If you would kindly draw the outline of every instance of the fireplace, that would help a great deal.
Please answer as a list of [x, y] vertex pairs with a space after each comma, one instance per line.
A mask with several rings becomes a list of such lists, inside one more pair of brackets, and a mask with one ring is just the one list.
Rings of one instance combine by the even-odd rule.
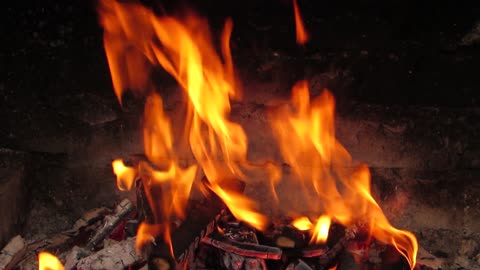
[[5, 16], [11, 26], [20, 25], [29, 31], [13, 33], [25, 42], [14, 41], [4, 56], [9, 66], [1, 90], [5, 101], [1, 156], [4, 181], [0, 182], [2, 219], [0, 265], [7, 269], [35, 269], [39, 260], [50, 269], [175, 269], [475, 269], [480, 267], [480, 225], [478, 173], [478, 77], [473, 74], [478, 68], [478, 19], [475, 8], [406, 2], [378, 3], [374, 1], [326, 3], [311, 1], [280, 1], [224, 3], [210, 2], [159, 3], [104, 0], [93, 3], [72, 4], [66, 3], [32, 4], [24, 10], [9, 8]]

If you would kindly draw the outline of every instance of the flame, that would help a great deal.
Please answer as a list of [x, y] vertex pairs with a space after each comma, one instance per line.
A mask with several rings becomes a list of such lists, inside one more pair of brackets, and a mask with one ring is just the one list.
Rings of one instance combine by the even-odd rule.
[[136, 169], [131, 167], [127, 167], [121, 159], [117, 159], [112, 162], [112, 165], [113, 171], [117, 178], [117, 186], [119, 190], [130, 190], [135, 180], [137, 173]]
[[[171, 16], [158, 17], [153, 12], [138, 4], [132, 3], [122, 3], [112, 0], [102, 0], [99, 7], [100, 21], [104, 29], [104, 43], [114, 89], [120, 103], [125, 89], [131, 89], [148, 94], [144, 116], [144, 149], [148, 162], [140, 162], [137, 169], [129, 170], [119, 161], [112, 164], [119, 180], [119, 188], [128, 190], [132, 185], [130, 181], [135, 171], [143, 181], [148, 199], [155, 216], [155, 223], [168, 224], [169, 217], [176, 216], [182, 218], [193, 182], [197, 176], [197, 167], [201, 168], [209, 182], [209, 186], [224, 202], [238, 219], [246, 222], [258, 229], [264, 229], [267, 223], [267, 217], [255, 210], [255, 203], [243, 195], [227, 192], [223, 186], [226, 179], [245, 178], [243, 170], [251, 168], [246, 161], [247, 151], [247, 137], [242, 127], [228, 119], [230, 111], [230, 98], [239, 98], [241, 94], [238, 89], [234, 73], [229, 43], [233, 25], [231, 21], [227, 19], [221, 38], [220, 55], [213, 44], [207, 22], [189, 13], [183, 21]], [[161, 97], [155, 93], [155, 88], [148, 75], [154, 66], [161, 66], [176, 79], [186, 93], [188, 108], [188, 112], [184, 130], [196, 163], [186, 167], [180, 166], [178, 145], [184, 142], [174, 142], [172, 126], [170, 120], [163, 107]], [[169, 226], [161, 226], [164, 236]], [[272, 171], [272, 178], [279, 179], [278, 175]]]
[[174, 255], [173, 248], [171, 241], [170, 234], [170, 227], [163, 224], [149, 224], [142, 221], [138, 228], [136, 239], [136, 247], [137, 253], [140, 253], [147, 244], [152, 243], [156, 246], [156, 238], [159, 236], [163, 236], [164, 241], [168, 245], [170, 250], [170, 254]]
[[327, 241], [331, 222], [331, 219], [327, 216], [323, 215], [318, 218], [317, 223], [315, 227], [311, 241], [312, 242], [320, 243], [324, 243]]
[[[220, 197], [236, 218], [260, 230], [265, 229], [269, 219], [258, 211], [254, 201], [242, 194], [228, 190], [229, 179], [249, 180], [248, 173], [257, 170], [265, 171], [276, 200], [275, 185], [282, 176], [278, 166], [272, 162], [260, 165], [247, 161], [247, 137], [243, 127], [230, 120], [230, 99], [239, 99], [241, 95], [234, 72], [229, 42], [233, 27], [232, 20], [227, 20], [220, 38], [220, 46], [214, 46], [207, 22], [190, 13], [180, 19], [170, 16], [160, 17], [139, 4], [112, 0], [102, 0], [99, 7], [100, 21], [104, 29], [104, 43], [114, 89], [120, 104], [124, 90], [128, 89], [147, 96], [144, 114], [143, 128], [144, 150], [147, 160], [141, 162], [134, 168], [126, 167], [120, 159], [112, 163], [120, 189], [130, 189], [136, 176], [141, 179], [154, 216], [153, 224], [145, 224], [139, 232], [139, 247], [161, 234], [171, 246], [169, 221], [174, 217], [184, 217], [186, 204], [194, 181], [199, 178], [200, 171], [204, 173], [208, 181], [207, 186]], [[268, 119], [284, 160], [293, 170], [299, 188], [305, 191], [305, 206], [310, 215], [319, 217], [314, 227], [310, 221], [298, 221], [296, 227], [313, 230], [313, 241], [325, 242], [332, 219], [348, 227], [361, 219], [369, 225], [371, 235], [381, 241], [394, 246], [414, 268], [418, 246], [413, 233], [393, 228], [370, 193], [370, 173], [367, 166], [353, 163], [349, 153], [335, 138], [334, 119], [335, 102], [331, 93], [326, 91], [311, 101], [307, 81], [300, 81], [293, 87], [291, 102], [268, 112]], [[162, 98], [158, 95], [150, 77], [151, 70], [160, 66], [175, 78], [184, 92], [188, 107], [182, 136], [174, 136], [172, 122], [164, 109]], [[303, 45], [308, 39], [297, 4], [293, 1], [298, 43]], [[180, 155], [194, 156], [193, 164], [181, 164]], [[188, 142], [189, 148], [186, 153], [178, 146]]]
[[302, 216], [303, 217], [296, 218], [296, 219], [292, 221], [292, 225], [299, 230], [304, 231], [306, 231], [312, 229], [313, 225], [309, 219], [308, 217]]
[[297, 0], [293, 0], [294, 14], [295, 18], [296, 34], [296, 38], [297, 44], [304, 45], [309, 39], [308, 33], [306, 32], [302, 18], [298, 7]]
[[40, 252], [38, 255], [39, 266], [39, 270], [62, 270], [65, 268], [64, 267], [57, 257], [47, 252]]
[[380, 241], [391, 244], [405, 257], [412, 268], [415, 266], [416, 255], [418, 246], [415, 236], [410, 232], [397, 229], [391, 225], [370, 193], [370, 173], [368, 167], [364, 165], [355, 166], [348, 152], [335, 138], [334, 121], [334, 99], [331, 93], [326, 90], [311, 102], [307, 81], [300, 81], [293, 87], [291, 102], [270, 111], [269, 118], [271, 126], [279, 145], [283, 158], [292, 168], [299, 182], [299, 186], [307, 190], [312, 190], [316, 193], [314, 197], [309, 197], [305, 204], [312, 213], [320, 213], [326, 216], [319, 219], [316, 226], [320, 240], [328, 235], [328, 227], [332, 218], [347, 226], [359, 220], [365, 221], [369, 226], [371, 235]]

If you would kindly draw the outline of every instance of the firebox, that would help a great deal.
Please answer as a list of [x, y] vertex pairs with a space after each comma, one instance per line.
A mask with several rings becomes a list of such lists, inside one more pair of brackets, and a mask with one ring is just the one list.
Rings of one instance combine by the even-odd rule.
[[[5, 56], [13, 64], [2, 88], [6, 127], [1, 133], [4, 144], [1, 154], [4, 179], [0, 184], [2, 223], [0, 234], [0, 269], [286, 269], [480, 269], [480, 187], [477, 182], [479, 162], [478, 111], [478, 55], [480, 10], [471, 7], [407, 2], [378, 3], [374, 1], [326, 3], [299, 0], [233, 3], [186, 1], [181, 3], [138, 1], [101, 0], [82, 4], [54, 3], [51, 8], [30, 6], [25, 13], [39, 23], [32, 26], [27, 18], [22, 24], [33, 27], [23, 50], [13, 46]], [[17, 58], [34, 59], [41, 72], [12, 61]], [[6, 15], [12, 25], [19, 16]], [[10, 8], [11, 14], [24, 14], [19, 10]], [[33, 86], [44, 91], [30, 92]]]

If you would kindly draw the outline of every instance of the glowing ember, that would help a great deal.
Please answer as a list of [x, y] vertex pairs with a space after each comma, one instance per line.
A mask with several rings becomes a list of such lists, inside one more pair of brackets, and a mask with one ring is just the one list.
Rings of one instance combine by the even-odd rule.
[[47, 252], [40, 252], [38, 255], [39, 266], [39, 270], [63, 270], [64, 268], [62, 264], [57, 257]]
[[[131, 188], [136, 178], [140, 177], [154, 215], [154, 224], [141, 224], [137, 241], [138, 248], [160, 235], [171, 245], [169, 224], [172, 217], [183, 218], [192, 185], [203, 173], [208, 181], [207, 186], [220, 197], [236, 218], [260, 230], [267, 228], [268, 217], [257, 210], [256, 201], [241, 194], [228, 190], [229, 179], [240, 179], [249, 182], [248, 172], [259, 170], [270, 177], [267, 182], [276, 198], [275, 183], [283, 178], [278, 166], [271, 162], [256, 166], [246, 159], [248, 140], [243, 127], [229, 119], [231, 98], [239, 98], [240, 94], [235, 77], [229, 43], [233, 25], [231, 21], [227, 21], [220, 39], [220, 46], [214, 46], [207, 22], [190, 13], [181, 20], [171, 16], [158, 17], [153, 12], [138, 4], [118, 2], [114, 0], [102, 0], [99, 10], [101, 21], [104, 28], [104, 41], [114, 89], [121, 103], [124, 89], [130, 89], [148, 96], [145, 107], [143, 125], [144, 150], [148, 161], [140, 162], [136, 168], [126, 167], [121, 160], [115, 160], [112, 164], [120, 190], [127, 190]], [[307, 81], [300, 81], [293, 88], [290, 102], [269, 111], [268, 120], [285, 162], [291, 166], [298, 190], [306, 191], [302, 199], [309, 216], [319, 217], [314, 226], [306, 217], [295, 220], [293, 225], [300, 230], [312, 230], [312, 242], [323, 242], [327, 240], [331, 222], [337, 222], [349, 227], [359, 221], [366, 223], [372, 236], [381, 241], [392, 245], [405, 257], [413, 269], [418, 248], [416, 238], [412, 233], [392, 227], [370, 193], [370, 172], [366, 165], [354, 163], [347, 151], [335, 138], [334, 119], [335, 103], [332, 94], [327, 90], [311, 101]], [[175, 78], [184, 91], [188, 107], [183, 130], [185, 136], [174, 136], [172, 122], [163, 107], [163, 100], [156, 92], [150, 77], [150, 70], [159, 65]], [[296, 1], [293, 0], [298, 44], [304, 44], [308, 39]], [[190, 164], [180, 164], [180, 156], [194, 156]], [[189, 144], [187, 152], [177, 145]]]
[[303, 45], [309, 40], [309, 37], [305, 29], [304, 24], [302, 18], [300, 14], [300, 11], [298, 7], [297, 0], [293, 0], [294, 14], [295, 18], [296, 34], [296, 40], [298, 44]]

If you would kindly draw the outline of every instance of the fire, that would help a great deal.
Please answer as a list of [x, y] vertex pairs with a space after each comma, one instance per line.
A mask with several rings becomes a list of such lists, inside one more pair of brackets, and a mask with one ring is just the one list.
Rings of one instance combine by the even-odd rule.
[[346, 149], [336, 140], [334, 129], [334, 99], [331, 93], [326, 90], [311, 102], [307, 81], [300, 81], [293, 87], [291, 102], [270, 111], [269, 120], [284, 159], [292, 168], [299, 182], [299, 188], [302, 187], [306, 190], [315, 190], [316, 197], [309, 197], [305, 204], [311, 212], [326, 215], [321, 217], [317, 222], [316, 228], [318, 240], [321, 240], [328, 235], [328, 228], [330, 224], [330, 217], [344, 225], [348, 226], [359, 220], [366, 222], [369, 226], [371, 235], [380, 241], [391, 244], [406, 258], [412, 268], [415, 266], [416, 255], [418, 247], [415, 236], [410, 232], [396, 229], [391, 225], [370, 193], [370, 173], [368, 167], [364, 165], [355, 165]]
[[62, 270], [65, 268], [64, 267], [57, 257], [47, 252], [40, 252], [38, 255], [39, 266], [39, 270]]
[[317, 220], [315, 227], [308, 217], [304, 216], [297, 218], [293, 220], [292, 225], [299, 230], [304, 231], [311, 231], [312, 235], [310, 243], [324, 243], [328, 240], [329, 231], [331, 223], [331, 218], [322, 214]]
[[[126, 88], [147, 96], [143, 122], [144, 153], [147, 158], [135, 167], [128, 167], [120, 160], [115, 160], [112, 165], [117, 178], [118, 187], [123, 190], [129, 190], [137, 178], [141, 179], [154, 215], [153, 224], [142, 224], [139, 231], [137, 247], [141, 248], [144, 244], [161, 235], [171, 247], [169, 221], [174, 217], [183, 219], [192, 186], [203, 173], [208, 181], [207, 185], [225, 204], [236, 218], [260, 230], [267, 228], [268, 217], [257, 210], [256, 202], [242, 194], [228, 189], [229, 179], [240, 179], [248, 182], [250, 172], [257, 170], [265, 172], [276, 199], [275, 185], [282, 177], [279, 166], [271, 162], [260, 165], [247, 160], [247, 136], [242, 126], [230, 120], [230, 99], [239, 99], [241, 95], [235, 75], [229, 44], [233, 26], [232, 20], [227, 20], [220, 38], [220, 45], [215, 47], [206, 21], [190, 13], [180, 19], [170, 16], [158, 16], [148, 9], [136, 3], [102, 0], [99, 9], [101, 23], [104, 29], [104, 43], [114, 89], [120, 104]], [[319, 217], [314, 226], [308, 218], [294, 221], [293, 225], [299, 229], [312, 231], [312, 242], [326, 242], [331, 222], [337, 222], [349, 226], [360, 220], [369, 225], [371, 235], [377, 239], [395, 246], [414, 268], [418, 246], [413, 233], [393, 228], [370, 193], [370, 173], [367, 166], [353, 162], [348, 152], [335, 138], [334, 118], [335, 100], [328, 90], [311, 100], [307, 81], [300, 81], [293, 88], [290, 102], [269, 111], [268, 120], [285, 162], [291, 166], [299, 189], [305, 191], [305, 210], [309, 216]], [[150, 77], [151, 70], [159, 66], [173, 76], [184, 91], [187, 110], [183, 125], [183, 136], [175, 136], [173, 123], [164, 108], [162, 97], [158, 95]], [[293, 1], [298, 43], [303, 45], [308, 39], [297, 4]], [[179, 162], [185, 156], [194, 157], [188, 162]], [[190, 149], [184, 150], [178, 145], [188, 145]]]
[[309, 38], [308, 34], [305, 29], [302, 18], [300, 14], [300, 11], [298, 7], [297, 0], [293, 0], [294, 14], [295, 18], [296, 34], [296, 40], [298, 44], [303, 45], [309, 40]]
[[[104, 28], [104, 42], [111, 73], [113, 85], [118, 99], [122, 101], [123, 91], [128, 88], [149, 93], [145, 107], [144, 120], [144, 150], [148, 161], [140, 163], [137, 168], [128, 168], [118, 159], [112, 164], [121, 189], [131, 189], [135, 174], [139, 176], [148, 190], [147, 195], [155, 216], [155, 223], [167, 224], [170, 217], [174, 216], [182, 218], [192, 185], [197, 176], [197, 167], [201, 168], [209, 182], [209, 186], [225, 203], [235, 217], [259, 229], [266, 228], [267, 217], [255, 210], [255, 203], [244, 195], [226, 192], [222, 185], [224, 179], [245, 178], [242, 168], [250, 168], [246, 162], [247, 148], [247, 137], [242, 127], [228, 119], [230, 108], [230, 98], [236, 98], [240, 96], [234, 73], [229, 44], [233, 23], [227, 20], [222, 36], [219, 55], [213, 45], [207, 22], [191, 14], [182, 21], [172, 17], [158, 17], [151, 11], [138, 4], [122, 3], [112, 0], [103, 0], [99, 9], [101, 23]], [[185, 132], [195, 164], [185, 167], [180, 166], [179, 158], [180, 150], [175, 146], [184, 142], [175, 142], [169, 117], [164, 111], [161, 97], [155, 93], [155, 88], [146, 74], [156, 65], [161, 66], [175, 78], [186, 93], [189, 113], [185, 125]], [[169, 226], [162, 226], [162, 233], [154, 229], [154, 233], [166, 235]]]
[[165, 224], [153, 224], [141, 223], [139, 227], [137, 232], [136, 243], [136, 248], [138, 253], [140, 253], [142, 249], [146, 244], [151, 243], [157, 244], [156, 243], [155, 237], [162, 235], [164, 240], [169, 246], [171, 255], [173, 252], [173, 248], [171, 244], [170, 233], [170, 227]]
[[137, 174], [137, 172], [134, 168], [128, 167], [125, 165], [121, 159], [117, 159], [112, 162], [112, 166], [114, 174], [117, 176], [117, 186], [119, 190], [130, 190], [133, 184]]
[[303, 216], [296, 219], [292, 222], [292, 225], [299, 230], [304, 231], [310, 230], [313, 226], [313, 225], [309, 219], [308, 218], [308, 217]]
[[323, 215], [318, 218], [311, 241], [312, 242], [320, 243], [324, 243], [327, 241], [331, 222], [331, 219], [327, 216]]

